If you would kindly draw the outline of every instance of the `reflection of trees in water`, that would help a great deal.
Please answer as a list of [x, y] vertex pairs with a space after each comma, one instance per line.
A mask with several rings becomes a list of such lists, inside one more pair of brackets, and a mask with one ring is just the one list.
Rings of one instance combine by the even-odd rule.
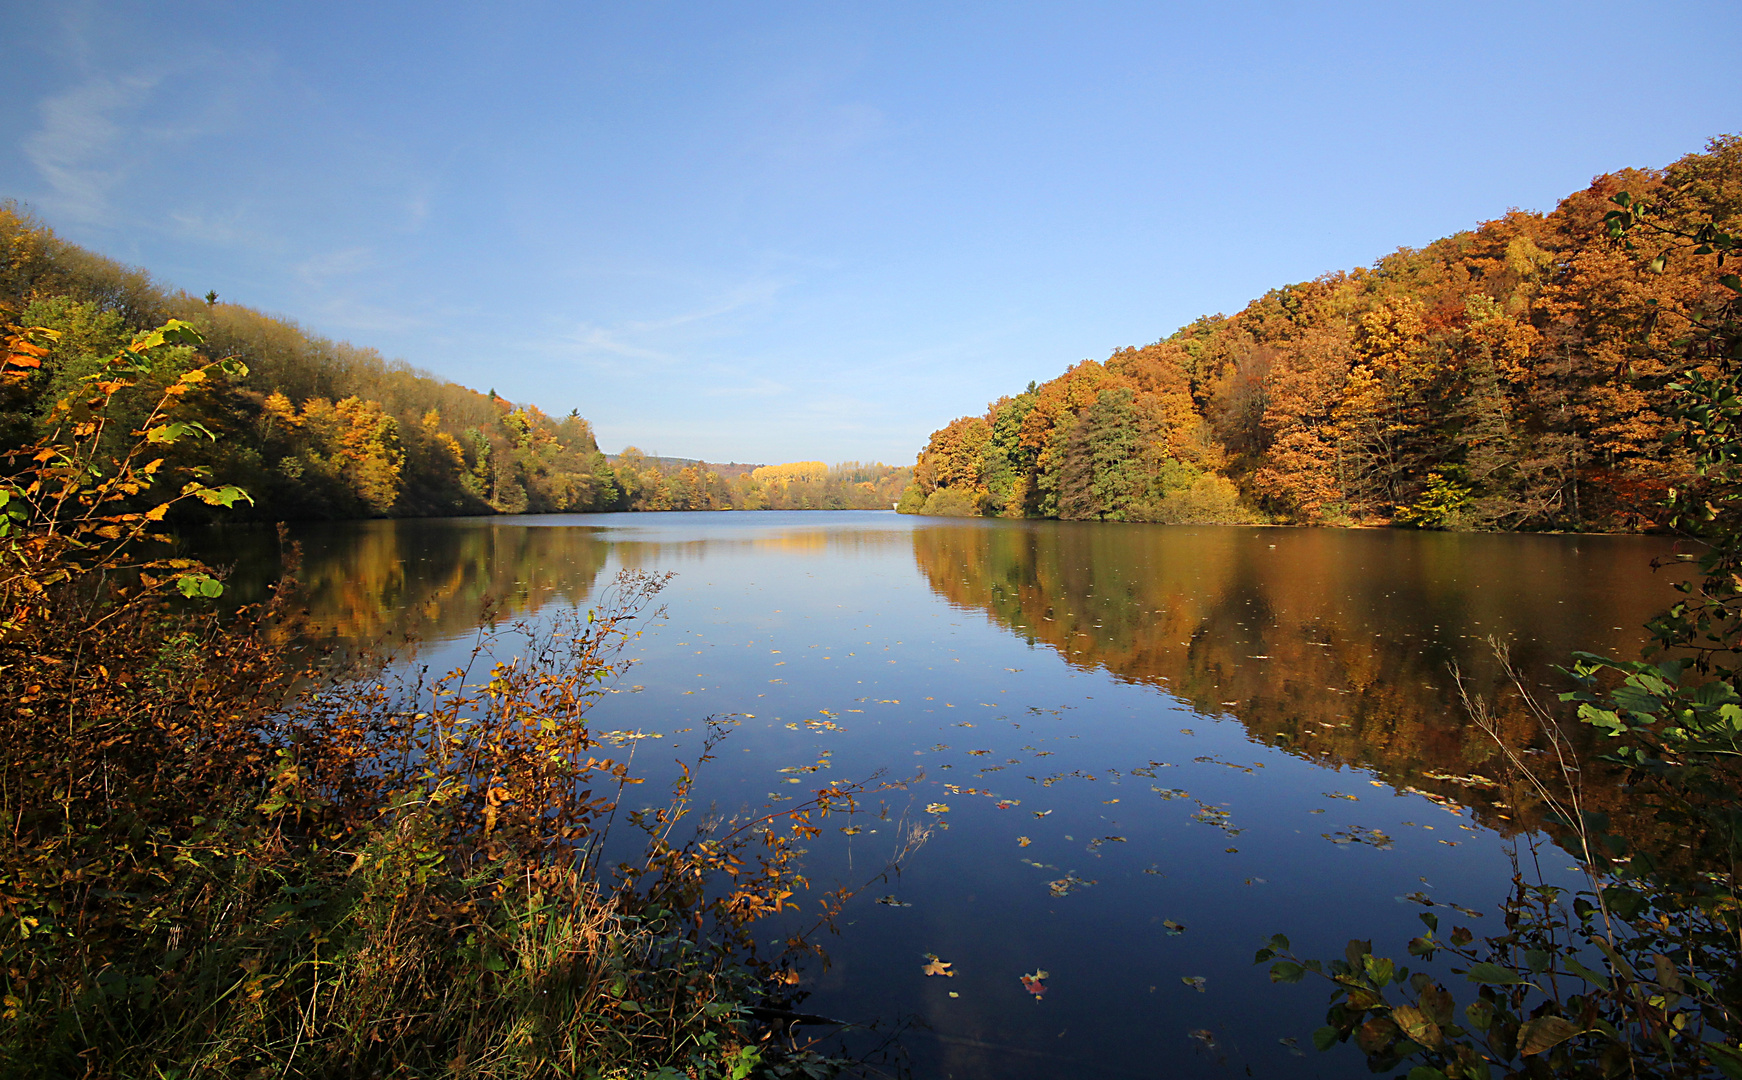
[[[301, 547], [301, 593], [314, 632], [351, 645], [390, 644], [407, 639], [440, 640], [464, 634], [476, 627], [487, 602], [507, 616], [534, 612], [551, 602], [584, 603], [607, 559], [608, 547], [591, 527], [530, 527], [484, 519], [432, 521], [386, 520], [298, 528], [289, 537]], [[271, 531], [224, 532], [222, 562], [234, 564], [232, 588], [240, 601], [259, 600], [281, 571], [280, 545]]]
[[1494, 814], [1505, 795], [1440, 778], [1499, 771], [1479, 764], [1494, 756], [1492, 742], [1463, 715], [1450, 669], [1455, 663], [1474, 691], [1490, 698], [1508, 735], [1529, 746], [1535, 729], [1491, 653], [1489, 635], [1513, 642], [1513, 659], [1532, 680], [1557, 686], [1550, 665], [1567, 662], [1573, 649], [1629, 655], [1638, 649], [1643, 621], [1667, 602], [1669, 582], [1651, 577], [1649, 541], [1316, 530], [1163, 527], [1062, 523], [1013, 523], [1007, 526], [935, 526], [913, 531], [915, 559], [934, 590], [961, 608], [982, 610], [1032, 643], [1048, 644], [1074, 666], [1165, 689], [1202, 713], [1237, 716], [1254, 739], [1327, 764], [1372, 766], [1396, 784], [1448, 795]]

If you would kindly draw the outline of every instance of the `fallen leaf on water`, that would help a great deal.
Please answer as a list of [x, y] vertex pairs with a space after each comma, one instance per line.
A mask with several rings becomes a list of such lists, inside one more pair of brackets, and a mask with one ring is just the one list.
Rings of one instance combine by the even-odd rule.
[[892, 893], [884, 897], [878, 898], [876, 903], [889, 906], [898, 907], [909, 907], [913, 906], [909, 903], [899, 901]]
[[1019, 847], [1028, 847], [1032, 842], [1030, 838], [1026, 836], [1018, 836], [1017, 841]]
[[954, 991], [950, 991], [947, 995], [951, 998], [959, 998], [959, 993]]
[[996, 804], [997, 809], [1008, 809], [1020, 805], [1020, 800], [1010, 799], [1001, 799]]
[[1181, 981], [1195, 990], [1200, 993], [1206, 992], [1206, 985], [1207, 979], [1202, 976], [1182, 976]]
[[1038, 811], [1034, 813], [1037, 818], [1042, 818], [1052, 813], [1052, 809], [1045, 811]]
[[949, 812], [950, 808], [947, 804], [934, 802], [926, 805], [926, 812], [934, 814], [940, 814]]
[[1019, 976], [1020, 981], [1026, 991], [1033, 995], [1039, 1001], [1047, 990], [1043, 981], [1049, 977], [1049, 973], [1041, 969], [1032, 974], [1023, 974]]
[[1198, 1042], [1205, 1048], [1213, 1051], [1218, 1047], [1213, 1033], [1208, 1029], [1196, 1029], [1187, 1033], [1188, 1037]]
[[1170, 919], [1164, 919], [1163, 924], [1166, 929], [1169, 936], [1178, 936], [1186, 930], [1186, 926]]
[[923, 954], [928, 961], [922, 968], [922, 972], [927, 976], [941, 975], [954, 978], [955, 972], [949, 970], [953, 964], [949, 962], [943, 962], [934, 954]]
[[1184, 728], [1180, 729], [1181, 734], [1190, 735], [1194, 735], [1194, 731], [1189, 728]]
[[844, 826], [839, 830], [846, 835], [856, 835], [863, 831], [859, 826]]
[[1085, 888], [1096, 883], [1093, 879], [1083, 879], [1072, 873], [1068, 873], [1065, 877], [1048, 883], [1049, 889], [1054, 897], [1063, 897], [1075, 889]]
[[1380, 830], [1354, 824], [1346, 830], [1339, 830], [1335, 833], [1325, 833], [1320, 835], [1336, 844], [1365, 844], [1380, 850], [1389, 850], [1392, 846], [1392, 837]]

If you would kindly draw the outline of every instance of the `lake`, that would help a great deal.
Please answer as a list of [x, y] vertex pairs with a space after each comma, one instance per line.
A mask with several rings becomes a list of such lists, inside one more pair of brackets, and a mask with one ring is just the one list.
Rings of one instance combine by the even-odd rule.
[[[676, 572], [663, 597], [667, 615], [630, 648], [635, 664], [590, 713], [595, 730], [657, 735], [635, 743], [636, 770], [659, 781], [698, 750], [707, 717], [735, 723], [703, 773], [702, 794], [726, 811], [800, 796], [812, 778], [917, 778], [851, 819], [830, 817], [805, 859], [814, 889], [863, 884], [884, 865], [907, 822], [934, 826], [928, 840], [895, 874], [864, 888], [804, 975], [805, 1011], [901, 1031], [901, 1051], [918, 1077], [1261, 1075], [1368, 1076], [1358, 1051], [1313, 1052], [1327, 992], [1318, 985], [1273, 986], [1251, 955], [1271, 933], [1287, 933], [1303, 956], [1337, 957], [1352, 936], [1402, 960], [1425, 903], [1481, 936], [1509, 885], [1514, 844], [1536, 824], [1534, 808], [1507, 787], [1489, 739], [1464, 718], [1453, 669], [1520, 734], [1530, 725], [1488, 641], [1504, 641], [1526, 685], [1549, 701], [1563, 685], [1552, 669], [1576, 649], [1632, 657], [1644, 641], [1643, 622], [1672, 599], [1671, 578], [1648, 565], [1672, 546], [1652, 537], [1496, 535], [915, 518], [879, 511], [637, 514], [371, 522], [295, 527], [313, 621], [343, 641], [420, 640], [420, 660], [440, 671], [469, 651], [486, 597], [518, 616], [587, 602], [623, 568]], [[267, 535], [224, 533], [238, 595], [256, 595], [279, 557]], [[1578, 884], [1573, 861], [1552, 847], [1536, 859], [1549, 880]], [[1045, 997], [1032, 997], [1018, 977], [1045, 970]], [[1593, 805], [1623, 813], [1616, 795], [1594, 791]], [[947, 964], [950, 975], [924, 975], [929, 956]]]

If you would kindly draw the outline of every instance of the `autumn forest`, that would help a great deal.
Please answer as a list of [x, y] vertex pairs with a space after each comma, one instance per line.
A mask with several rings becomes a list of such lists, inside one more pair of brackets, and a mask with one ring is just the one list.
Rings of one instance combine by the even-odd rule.
[[1668, 224], [1689, 229], [1705, 222], [1733, 232], [1742, 221], [1742, 137], [1723, 136], [1661, 170], [1628, 169], [1599, 177], [1546, 214], [1518, 210], [1417, 250], [1403, 248], [1372, 265], [1270, 290], [1235, 314], [1202, 317], [1155, 343], [1082, 363], [932, 433], [900, 508], [913, 513], [1169, 522], [1264, 522], [1489, 530], [1637, 530], [1658, 525], [1665, 494], [1689, 466], [1665, 441], [1674, 342], [1688, 331], [1687, 315], [1728, 298], [1711, 260], [1642, 258], [1606, 226], [1619, 193], [1650, 203]]
[[[265, 520], [647, 510], [889, 508], [910, 480], [911, 470], [874, 463], [803, 462], [738, 468], [650, 457], [633, 447], [610, 457], [600, 452], [590, 424], [576, 409], [560, 416], [449, 382], [368, 349], [311, 335], [292, 322], [210, 295], [202, 298], [161, 286], [147, 274], [68, 243], [12, 204], [0, 205], [0, 310], [12, 343], [0, 395], [0, 451], [32, 443], [56, 423], [54, 407], [136, 336], [173, 318], [197, 327], [205, 357], [235, 359], [186, 399], [211, 439], [184, 450], [253, 499], [224, 514]], [[155, 350], [150, 383], [169, 386], [201, 362], [192, 346]]]

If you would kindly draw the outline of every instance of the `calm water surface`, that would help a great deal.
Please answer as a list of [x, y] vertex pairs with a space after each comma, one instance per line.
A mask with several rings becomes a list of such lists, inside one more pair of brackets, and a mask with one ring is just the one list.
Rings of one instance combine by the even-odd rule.
[[[1323, 1021], [1323, 990], [1272, 985], [1250, 956], [1270, 933], [1286, 932], [1306, 955], [1338, 956], [1349, 937], [1372, 937], [1377, 951], [1402, 957], [1424, 899], [1488, 915], [1442, 915], [1482, 933], [1513, 872], [1508, 851], [1531, 809], [1511, 805], [1485, 737], [1462, 720], [1451, 669], [1515, 716], [1487, 639], [1505, 641], [1530, 682], [1559, 689], [1550, 667], [1576, 648], [1631, 656], [1644, 640], [1639, 626], [1673, 594], [1648, 563], [1670, 546], [1652, 538], [1511, 536], [928, 519], [867, 512], [560, 516], [325, 525], [299, 530], [312, 613], [341, 639], [414, 637], [437, 670], [467, 653], [486, 597], [519, 614], [585, 603], [623, 567], [677, 573], [663, 598], [669, 614], [632, 648], [636, 664], [592, 712], [595, 729], [658, 733], [637, 745], [636, 768], [657, 779], [697, 751], [706, 717], [731, 717], [737, 724], [704, 775], [704, 796], [728, 810], [801, 795], [812, 774], [780, 771], [823, 763], [830, 778], [921, 777], [852, 821], [832, 817], [806, 859], [814, 886], [861, 885], [887, 860], [905, 821], [937, 826], [897, 875], [864, 890], [805, 977], [805, 1009], [846, 1020], [908, 1026], [902, 1044], [915, 1076], [1367, 1076], [1357, 1052], [1314, 1053], [1306, 1036]], [[269, 577], [275, 547], [243, 536], [233, 545], [241, 588]], [[1542, 870], [1571, 883], [1570, 859], [1551, 849]], [[1026, 994], [1018, 975], [1048, 971], [1043, 1001]], [[950, 963], [954, 977], [924, 976], [927, 953]]]

